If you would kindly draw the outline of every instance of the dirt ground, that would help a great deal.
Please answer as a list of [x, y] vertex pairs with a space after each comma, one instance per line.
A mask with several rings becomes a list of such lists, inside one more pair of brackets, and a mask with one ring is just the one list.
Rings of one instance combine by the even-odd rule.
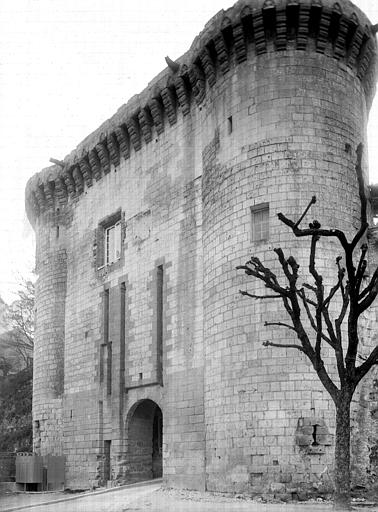
[[28, 505], [32, 505], [67, 497], [67, 495], [63, 492], [34, 493], [13, 493], [1, 491], [0, 494], [0, 511], [3, 512], [3, 510], [13, 507], [20, 507]]
[[[155, 512], [240, 512], [248, 511], [249, 512], [330, 512], [332, 509], [332, 503], [321, 500], [314, 500], [306, 502], [290, 503], [265, 503], [260, 500], [254, 500], [241, 497], [229, 497], [221, 495], [188, 491], [166, 490], [160, 489], [150, 495], [142, 497], [132, 505], [136, 508], [125, 508], [123, 512], [140, 512], [144, 511]], [[371, 511], [378, 512], [378, 504], [377, 507], [363, 508]], [[368, 504], [365, 500], [364, 504]]]
[[[252, 500], [241, 497], [233, 497], [222, 495], [189, 491], [169, 490], [161, 488], [161, 483], [155, 481], [140, 485], [124, 487], [104, 492], [87, 493], [74, 496], [63, 493], [49, 493], [4, 494], [0, 496], [0, 511], [5, 512], [19, 510], [26, 510], [32, 512], [248, 512], [329, 512], [333, 509], [331, 503], [318, 500], [296, 503], [264, 503], [258, 500]], [[366, 501], [360, 501], [359, 503], [355, 502], [356, 510], [369, 510], [373, 512], [378, 512], [378, 505], [374, 506]], [[56, 502], [41, 506], [41, 503], [51, 502], [52, 500]]]

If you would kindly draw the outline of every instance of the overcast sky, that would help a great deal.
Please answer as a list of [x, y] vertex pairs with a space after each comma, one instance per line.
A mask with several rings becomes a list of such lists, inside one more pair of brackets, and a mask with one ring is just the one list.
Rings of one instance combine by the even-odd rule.
[[[149, 81], [165, 67], [164, 57], [168, 55], [174, 59], [183, 54], [208, 20], [217, 12], [233, 5], [234, 0], [193, 0], [182, 2], [178, 0], [140, 0], [136, 3], [129, 0], [15, 0], [11, 2], [0, 0], [0, 274], [0, 296], [9, 301], [14, 298], [13, 293], [21, 276], [27, 275], [34, 265], [34, 236], [24, 212], [24, 191], [26, 182], [32, 175], [48, 165], [50, 157], [62, 159], [84, 138], [94, 130], [132, 96], [146, 87]], [[371, 113], [369, 129], [370, 139], [369, 149], [371, 181], [378, 181], [378, 146], [375, 142], [378, 131], [378, 98]], [[353, 2], [368, 15], [373, 23], [378, 23], [378, 0], [357, 0]]]

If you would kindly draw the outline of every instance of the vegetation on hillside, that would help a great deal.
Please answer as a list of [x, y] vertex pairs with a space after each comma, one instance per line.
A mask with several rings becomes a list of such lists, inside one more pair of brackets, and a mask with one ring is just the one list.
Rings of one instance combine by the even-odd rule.
[[0, 359], [0, 452], [32, 451], [32, 365], [34, 330], [34, 284], [30, 281], [24, 281], [20, 287], [17, 299], [8, 306], [0, 297], [1, 306]]
[[0, 452], [27, 451], [32, 451], [32, 368], [30, 365], [14, 374], [10, 374], [5, 377], [0, 377]]

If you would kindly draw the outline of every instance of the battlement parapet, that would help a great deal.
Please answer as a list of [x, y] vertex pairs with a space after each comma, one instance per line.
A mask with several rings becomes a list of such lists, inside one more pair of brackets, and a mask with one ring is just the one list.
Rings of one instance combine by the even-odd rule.
[[240, 65], [247, 60], [271, 52], [281, 52], [289, 50], [309, 51], [325, 55], [345, 65], [361, 82], [365, 92], [367, 104], [370, 105], [375, 90], [377, 45], [375, 35], [377, 29], [357, 7], [347, 0], [336, 2], [329, 0], [240, 0], [233, 7], [214, 16], [192, 43], [190, 50], [175, 62], [167, 59], [168, 67], [152, 80], [143, 92], [133, 97], [95, 131], [80, 143], [77, 148], [66, 157], [62, 163], [45, 169], [31, 178], [26, 186], [26, 211], [32, 224], [39, 215], [81, 195], [86, 187], [91, 187], [111, 170], [111, 165], [118, 166], [121, 158], [127, 159], [164, 132], [168, 127], [176, 124], [179, 115], [188, 116], [193, 108], [202, 104], [209, 90], [235, 66]]

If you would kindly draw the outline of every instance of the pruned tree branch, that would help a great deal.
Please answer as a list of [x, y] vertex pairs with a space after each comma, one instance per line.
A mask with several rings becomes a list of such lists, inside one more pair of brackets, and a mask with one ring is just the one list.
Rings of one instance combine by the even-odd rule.
[[308, 289], [314, 292], [315, 294], [316, 292], [316, 287], [311, 285], [307, 283], [303, 283], [302, 287], [303, 285], [303, 289], [304, 288]]
[[316, 267], [315, 261], [316, 255], [316, 247], [317, 243], [321, 238], [317, 235], [313, 235], [311, 239], [311, 245], [309, 263], [309, 269], [310, 273], [314, 278], [315, 282], [317, 303], [315, 310], [316, 337], [315, 350], [316, 364], [319, 365], [321, 360], [321, 353], [322, 331], [323, 333], [322, 324], [322, 311], [324, 296], [324, 292], [323, 279], [321, 275], [317, 272]]
[[316, 196], [312, 196], [312, 197], [308, 205], [299, 219], [295, 224], [295, 227], [299, 227], [299, 225], [302, 221], [308, 212], [312, 205], [316, 203], [317, 199]]
[[302, 352], [302, 353], [306, 353], [302, 346], [294, 344], [272, 343], [274, 342], [271, 342], [267, 341], [263, 343], [263, 346], [268, 347], [287, 348], [291, 348], [296, 349]]
[[287, 290], [280, 285], [275, 274], [268, 268], [263, 265], [259, 259], [260, 258], [253, 257], [244, 265], [236, 267], [238, 271], [239, 270], [244, 270], [247, 275], [250, 275], [263, 281], [267, 287], [271, 289], [279, 295], [287, 295]]
[[345, 289], [343, 285], [343, 282], [345, 274], [345, 269], [339, 267], [338, 272], [338, 280], [335, 286], [331, 288], [331, 289], [326, 299], [324, 300], [323, 305], [324, 308], [327, 308], [338, 291], [340, 290], [342, 295], [342, 297], [345, 292]]
[[357, 386], [358, 384], [362, 379], [370, 370], [374, 365], [378, 364], [378, 345], [377, 345], [362, 365], [359, 366], [356, 370], [356, 381], [355, 385]]
[[343, 231], [336, 229], [322, 229], [313, 227], [306, 229], [299, 229], [293, 221], [289, 219], [282, 213], [278, 213], [277, 215], [280, 221], [292, 229], [293, 232], [296, 237], [305, 237], [317, 235], [317, 236], [332, 237], [339, 239], [340, 242], [343, 247], [348, 247], [348, 242], [345, 235]]
[[239, 289], [239, 293], [243, 296], [247, 296], [251, 298], [258, 299], [265, 299], [278, 298], [282, 298], [282, 295], [258, 295], [252, 294], [246, 291], [240, 290]]
[[360, 212], [360, 228], [350, 244], [352, 252], [364, 235], [369, 225], [367, 221], [367, 200], [365, 192], [365, 186], [362, 167], [363, 145], [361, 142], [358, 146], [356, 151], [357, 155], [357, 160], [355, 168], [358, 182], [359, 190], [359, 195], [361, 207]]
[[264, 326], [273, 326], [284, 327], [289, 329], [295, 332], [296, 332], [295, 328], [291, 325], [281, 322], [267, 322], [267, 320], [264, 324]]
[[376, 286], [378, 281], [378, 267], [377, 267], [374, 272], [371, 278], [369, 283], [361, 293], [359, 294], [358, 299], [360, 301], [370, 294]]
[[374, 279], [374, 281], [371, 287], [369, 284], [369, 291], [364, 294], [364, 296], [363, 300], [359, 303], [358, 302], [357, 311], [358, 316], [359, 316], [371, 306], [375, 300], [378, 294], [378, 275]]
[[355, 291], [357, 295], [358, 295], [360, 291], [360, 287], [367, 267], [367, 261], [365, 258], [368, 248], [367, 244], [363, 244], [361, 247], [361, 253], [358, 265], [356, 274], [355, 287]]
[[[311, 326], [314, 331], [317, 332], [317, 327], [313, 316], [310, 309], [309, 304], [314, 305], [312, 306], [316, 307], [316, 303], [314, 302], [310, 302], [305, 293], [304, 289], [303, 288], [297, 292], [302, 301], [308, 318]], [[322, 332], [322, 339], [328, 343], [329, 345], [333, 347], [333, 344], [330, 338], [328, 337]]]

